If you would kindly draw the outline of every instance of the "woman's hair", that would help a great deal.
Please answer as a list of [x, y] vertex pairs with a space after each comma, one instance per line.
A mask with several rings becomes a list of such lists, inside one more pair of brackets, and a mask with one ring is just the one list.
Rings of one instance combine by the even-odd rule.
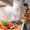
[[23, 6], [26, 6], [28, 9], [28, 4], [27, 3], [23, 3]]

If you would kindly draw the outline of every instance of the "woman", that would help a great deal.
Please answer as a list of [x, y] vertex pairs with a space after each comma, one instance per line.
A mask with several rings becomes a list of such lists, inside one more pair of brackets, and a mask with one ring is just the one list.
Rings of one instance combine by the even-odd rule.
[[23, 30], [30, 30], [30, 11], [28, 7], [28, 4], [26, 3], [25, 2], [21, 8], [22, 10], [26, 10], [26, 12], [22, 18], [22, 19], [26, 19], [23, 21], [25, 21], [24, 28]]

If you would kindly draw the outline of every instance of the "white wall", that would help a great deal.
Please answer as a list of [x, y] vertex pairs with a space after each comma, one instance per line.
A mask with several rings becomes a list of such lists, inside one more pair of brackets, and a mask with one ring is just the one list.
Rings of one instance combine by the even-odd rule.
[[10, 15], [9, 10], [12, 8], [8, 5], [4, 7], [1, 7], [0, 10], [0, 19], [4, 19], [9, 20], [10, 19]]
[[[22, 13], [22, 10], [21, 12], [20, 7], [22, 0], [19, 2], [18, 0], [14, 0], [13, 3], [13, 7], [11, 7], [8, 5], [2, 8], [0, 8], [0, 12], [1, 10], [0, 14], [1, 12], [0, 16], [2, 16], [1, 18], [3, 18], [7, 20], [11, 20], [14, 19], [12, 20], [17, 19], [15, 20], [19, 19], [19, 18]], [[1, 11], [2, 10], [4, 11]], [[2, 14], [3, 15], [1, 15], [1, 14]]]

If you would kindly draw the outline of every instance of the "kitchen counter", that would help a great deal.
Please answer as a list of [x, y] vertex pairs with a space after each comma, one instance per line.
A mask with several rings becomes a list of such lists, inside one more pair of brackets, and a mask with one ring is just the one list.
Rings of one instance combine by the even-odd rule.
[[21, 30], [21, 25], [17, 25], [17, 28], [13, 29], [14, 30]]

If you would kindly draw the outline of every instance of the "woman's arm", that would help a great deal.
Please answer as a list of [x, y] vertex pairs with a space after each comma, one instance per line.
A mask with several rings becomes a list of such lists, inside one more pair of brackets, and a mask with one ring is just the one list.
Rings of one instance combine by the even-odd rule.
[[25, 21], [29, 21], [30, 23], [29, 13], [30, 11], [28, 11], [25, 15], [21, 17], [21, 19], [25, 19]]
[[26, 20], [24, 21], [30, 22], [29, 13], [30, 15], [30, 9], [23, 18]]
[[28, 17], [23, 17], [23, 19], [25, 19], [30, 20], [30, 18]]

